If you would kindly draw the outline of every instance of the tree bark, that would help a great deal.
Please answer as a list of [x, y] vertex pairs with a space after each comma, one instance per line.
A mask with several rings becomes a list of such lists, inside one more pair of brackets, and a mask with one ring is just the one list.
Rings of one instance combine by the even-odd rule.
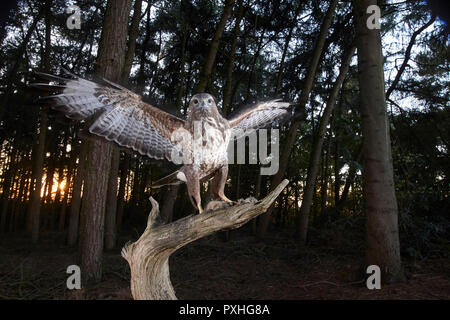
[[[117, 222], [118, 182], [118, 178], [120, 162], [120, 150], [117, 146], [113, 145], [112, 149], [111, 166], [108, 187], [106, 205], [105, 228], [105, 249], [112, 249], [116, 246], [117, 230]], [[121, 80], [123, 83], [127, 83], [129, 78], [136, 47], [136, 41], [138, 34], [142, 8], [142, 0], [135, 0], [133, 17], [129, 32], [128, 49], [125, 56], [121, 76]], [[151, 6], [150, 1], [147, 5]]]
[[173, 210], [180, 185], [174, 185], [172, 186], [168, 186], [166, 191], [164, 195], [163, 206], [162, 205], [161, 216], [162, 220], [164, 223], [168, 223], [172, 222], [173, 218]]
[[382, 274], [382, 281], [386, 283], [404, 280], [404, 277], [401, 264], [398, 225], [398, 213], [393, 176], [393, 168], [390, 137], [385, 96], [385, 83], [383, 69], [383, 61], [380, 31], [376, 29], [369, 30], [366, 25], [368, 17], [366, 11], [368, 6], [377, 4], [376, 0], [358, 0], [354, 2], [357, 36], [361, 121], [363, 137], [364, 194], [365, 198], [366, 232], [367, 247], [366, 252], [366, 261], [368, 265], [376, 265], [380, 267]]
[[2, 205], [1, 209], [0, 226], [0, 234], [6, 232], [6, 223], [8, 214], [9, 196], [10, 196], [11, 180], [12, 177], [11, 172], [7, 172], [7, 176], [3, 185], [3, 189], [4, 189], [2, 196]]
[[15, 202], [16, 206], [16, 208], [14, 211], [14, 218], [15, 216], [13, 231], [17, 231], [19, 228], [19, 223], [21, 222], [22, 216], [23, 201], [22, 200], [26, 191], [28, 182], [28, 175], [26, 171], [27, 170], [23, 170], [22, 175], [21, 173], [19, 192]]
[[[37, 139], [37, 145], [34, 150], [33, 157], [33, 163], [31, 189], [31, 201], [28, 209], [29, 211], [27, 215], [31, 217], [31, 237], [32, 243], [37, 243], [39, 236], [41, 200], [40, 197], [41, 190], [45, 151], [45, 144], [47, 129], [47, 115], [44, 109], [42, 107], [40, 111], [39, 133]], [[46, 41], [44, 53], [42, 60], [42, 64], [46, 73], [50, 71], [50, 57], [51, 35], [51, 6], [52, 2], [51, 0], [47, 0], [45, 10], [45, 23], [46, 29], [45, 37]]]
[[28, 216], [31, 217], [31, 228], [30, 228], [32, 239], [32, 243], [37, 243], [39, 236], [40, 214], [40, 196], [42, 185], [43, 165], [44, 161], [45, 149], [45, 141], [47, 126], [47, 116], [45, 111], [41, 109], [39, 132], [37, 144], [33, 161], [33, 168], [31, 188], [31, 192], [30, 203], [28, 209]]
[[[151, 10], [148, 10], [147, 13], [146, 20], [145, 35], [141, 45], [142, 49], [139, 57], [140, 65], [138, 73], [136, 77], [137, 87], [137, 91], [143, 93], [145, 89], [145, 82], [146, 78], [145, 71], [146, 61], [146, 57], [145, 55], [148, 50], [148, 45], [150, 40], [151, 32], [151, 23], [150, 25], [151, 17]], [[159, 60], [159, 56], [158, 54], [158, 58]]]
[[72, 163], [68, 166], [68, 169], [66, 177], [66, 183], [65, 187], [64, 194], [59, 214], [58, 231], [63, 231], [66, 223], [66, 216], [68, 197], [70, 189], [70, 185], [72, 178], [72, 174], [73, 170]]
[[[338, 0], [332, 0], [330, 4], [321, 27], [312, 55], [312, 59], [308, 69], [304, 84], [295, 113], [296, 115], [288, 132], [282, 154], [281, 153], [279, 169], [272, 180], [271, 185], [275, 186], [279, 184], [283, 178], [289, 161], [291, 151], [297, 136], [297, 131], [300, 127], [301, 121], [300, 117], [304, 114], [305, 107], [311, 91], [319, 62], [325, 42], [328, 31], [332, 21]], [[264, 237], [268, 227], [271, 213], [273, 208], [271, 206], [267, 213], [261, 216], [257, 233], [260, 238]]]
[[128, 173], [130, 161], [130, 155], [127, 153], [125, 153], [124, 160], [122, 166], [122, 168], [120, 174], [120, 182], [118, 194], [117, 214], [116, 223], [116, 229], [118, 233], [121, 230], [122, 226], [125, 198], [125, 191]]
[[[335, 208], [339, 202], [339, 198], [341, 183], [341, 179], [340, 172], [341, 166], [339, 156], [340, 146], [339, 142], [340, 136], [340, 132], [337, 128], [337, 126], [334, 126], [333, 131], [335, 134], [333, 146], [333, 158], [334, 162], [333, 166], [334, 172], [334, 179], [335, 177], [333, 189], [334, 202]], [[338, 104], [335, 109], [332, 115], [336, 122], [339, 119], [342, 108], [342, 104], [343, 96], [342, 91], [340, 97]]]
[[73, 187], [72, 192], [71, 207], [70, 211], [69, 224], [67, 238], [67, 242], [68, 246], [74, 246], [77, 242], [79, 231], [80, 210], [81, 204], [81, 195], [84, 179], [85, 165], [86, 163], [87, 145], [83, 143], [81, 143], [78, 164], [78, 168], [74, 177]]
[[[347, 198], [350, 188], [350, 187], [353, 183], [356, 174], [357, 168], [356, 164], [353, 163], [349, 165], [348, 174], [347, 178], [344, 185], [344, 188], [340, 197], [340, 199], [338, 194], [339, 199], [336, 203], [336, 207], [339, 211], [342, 208]], [[362, 157], [362, 147], [361, 145], [358, 149], [357, 154], [354, 158], [354, 162], [360, 162]]]
[[85, 184], [81, 208], [80, 233], [80, 245], [81, 269], [84, 277], [83, 284], [100, 282], [102, 275], [102, 260], [106, 196], [111, 162], [111, 144], [98, 141], [84, 141], [88, 146], [87, 162], [85, 174]]
[[331, 119], [331, 124], [330, 133], [329, 133], [326, 147], [324, 150], [325, 155], [325, 160], [322, 167], [322, 171], [321, 192], [321, 200], [320, 215], [323, 215], [325, 212], [327, 201], [328, 194], [329, 172], [329, 160], [330, 158], [331, 140], [333, 124], [333, 119]]
[[59, 165], [57, 162], [58, 169], [58, 173], [57, 188], [54, 201], [52, 203], [50, 208], [49, 209], [51, 215], [50, 220], [50, 229], [52, 230], [56, 230], [56, 223], [58, 216], [58, 209], [60, 209], [60, 205], [62, 204], [61, 197], [61, 187], [60, 189], [61, 184], [64, 179], [64, 165], [61, 160], [60, 162], [59, 160]]
[[351, 59], [355, 52], [355, 47], [352, 47], [344, 52], [340, 69], [339, 74], [330, 93], [327, 103], [316, 132], [311, 154], [310, 155], [306, 186], [304, 190], [299, 216], [297, 235], [303, 245], [306, 241], [310, 211], [314, 193], [318, 171], [319, 163], [326, 131], [334, 106], [335, 106], [338, 94], [346, 76]]
[[285, 42], [278, 72], [277, 74], [276, 83], [274, 94], [275, 96], [278, 94], [281, 87], [281, 82], [284, 68], [285, 60], [288, 50], [292, 35], [292, 34], [294, 27], [289, 28], [289, 32]]
[[154, 199], [150, 198], [153, 207], [148, 218], [147, 227], [142, 235], [136, 242], [126, 244], [122, 250], [122, 256], [128, 261], [131, 271], [131, 290], [134, 300], [177, 300], [170, 278], [168, 261], [171, 254], [178, 249], [191, 242], [220, 230], [238, 228], [265, 211], [288, 184], [288, 180], [284, 180], [278, 187], [262, 200], [248, 199], [237, 205], [214, 211], [206, 211], [201, 214], [188, 216], [169, 224], [161, 224], [158, 204]]
[[[177, 87], [177, 92], [175, 106], [181, 109], [183, 104], [183, 100], [185, 81], [186, 74], [185, 70], [186, 60], [186, 49], [188, 41], [190, 34], [190, 26], [185, 17], [186, 13], [185, 5], [185, 1], [181, 1], [181, 5], [179, 14], [180, 24], [180, 30], [179, 30], [182, 35], [181, 39], [180, 58], [179, 75]], [[187, 114], [185, 108], [183, 114], [186, 118]]]
[[239, 1], [239, 7], [234, 27], [233, 32], [233, 38], [230, 50], [230, 54], [228, 60], [226, 70], [226, 77], [223, 96], [223, 101], [222, 112], [223, 116], [227, 116], [230, 110], [230, 106], [232, 99], [232, 77], [235, 59], [238, 35], [240, 34], [240, 22], [241, 22], [244, 10], [244, 6], [242, 4], [242, 0]]
[[[105, 210], [109, 178], [111, 166], [112, 144], [94, 139], [84, 141], [87, 145], [87, 157], [85, 177], [85, 185], [81, 210], [81, 223], [80, 244], [82, 279], [84, 285], [99, 282], [102, 277], [102, 262]], [[129, 13], [131, 0], [109, 0], [107, 5], [98, 52], [96, 74], [115, 82], [119, 82], [124, 62], [125, 55]]]
[[[128, 49], [125, 56], [124, 66], [122, 72], [122, 83], [127, 83], [129, 78], [135, 54], [136, 45], [136, 41], [139, 31], [139, 25], [141, 18], [142, 4], [142, 0], [135, 0], [134, 5], [134, 11], [131, 25], [130, 26], [128, 44]], [[151, 6], [151, 2], [149, 1], [148, 5]]]
[[116, 242], [116, 224], [117, 202], [117, 194], [118, 176], [120, 160], [120, 150], [117, 146], [113, 146], [111, 161], [111, 167], [108, 184], [108, 188], [106, 204], [105, 229], [105, 249], [114, 249]]
[[207, 84], [211, 76], [212, 71], [216, 56], [218, 51], [220, 40], [222, 36], [226, 23], [231, 13], [232, 8], [235, 0], [226, 0], [224, 9], [219, 22], [216, 29], [213, 39], [211, 42], [209, 51], [207, 56], [201, 73], [199, 82], [195, 91], [198, 92], [203, 92], [206, 90]]
[[43, 219], [42, 228], [45, 230], [49, 230], [51, 214], [51, 209], [52, 193], [54, 178], [55, 169], [55, 165], [54, 161], [50, 160], [53, 154], [55, 153], [51, 152], [51, 154], [49, 158], [47, 171], [46, 173], [45, 192], [41, 203], [44, 204], [44, 210], [42, 210], [42, 221]]
[[4, 172], [3, 176], [2, 193], [2, 198], [1, 196], [2, 203], [0, 215], [1, 215], [0, 220], [0, 234], [6, 232], [6, 223], [8, 212], [9, 201], [13, 185], [12, 185], [14, 174], [14, 170], [17, 159], [16, 159], [18, 152], [17, 148], [12, 148], [11, 153], [8, 158], [11, 160], [6, 165], [6, 159], [4, 165], [5, 165], [2, 169]]
[[281, 87], [281, 82], [284, 70], [284, 66], [286, 57], [288, 52], [289, 45], [291, 41], [293, 31], [296, 24], [298, 15], [302, 7], [301, 5], [297, 5], [297, 8], [294, 15], [294, 20], [286, 38], [280, 63], [279, 68], [277, 75], [276, 81], [276, 85], [274, 93], [275, 97], [278, 94]]
[[[247, 89], [245, 97], [245, 101], [246, 99], [248, 101], [251, 95], [252, 84], [254, 84], [253, 77], [255, 70], [256, 65], [262, 49], [263, 47], [264, 39], [266, 31], [266, 28], [264, 27], [261, 32], [261, 34], [259, 38], [257, 46], [256, 51], [253, 55], [253, 58], [250, 63], [250, 69], [248, 77], [247, 85]], [[255, 31], [255, 37], [256, 35], [256, 29]]]
[[134, 176], [133, 174], [132, 188], [131, 192], [130, 199], [131, 204], [135, 207], [138, 207], [139, 203], [139, 184], [141, 179], [140, 178], [140, 165], [139, 161], [135, 158]]

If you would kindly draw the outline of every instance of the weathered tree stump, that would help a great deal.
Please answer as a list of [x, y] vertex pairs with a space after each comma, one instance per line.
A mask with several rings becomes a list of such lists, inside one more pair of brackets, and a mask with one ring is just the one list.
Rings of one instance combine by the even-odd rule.
[[131, 271], [131, 290], [133, 298], [137, 300], [177, 300], [170, 278], [168, 261], [171, 254], [178, 249], [191, 242], [220, 230], [233, 229], [237, 228], [266, 211], [289, 182], [286, 178], [271, 193], [261, 200], [245, 200], [233, 206], [213, 211], [206, 211], [201, 214], [188, 216], [168, 224], [162, 224], [159, 214], [159, 204], [151, 197], [152, 209], [149, 215], [146, 229], [138, 240], [133, 243], [127, 243], [122, 250], [122, 256], [128, 261]]

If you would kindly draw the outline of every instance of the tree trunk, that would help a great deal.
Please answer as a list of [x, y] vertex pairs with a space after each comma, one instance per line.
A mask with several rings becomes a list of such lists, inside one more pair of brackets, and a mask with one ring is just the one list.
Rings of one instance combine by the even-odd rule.
[[[258, 168], [258, 172], [257, 179], [255, 186], [255, 197], [258, 198], [261, 196], [261, 191], [262, 179], [263, 181], [262, 176], [260, 173], [260, 168]], [[251, 234], [255, 236], [257, 235], [257, 219], [254, 219], [252, 222]]]
[[160, 219], [158, 203], [152, 198], [150, 198], [153, 207], [148, 218], [147, 227], [142, 235], [136, 242], [126, 244], [122, 250], [122, 256], [128, 261], [131, 271], [131, 290], [134, 300], [172, 300], [177, 299], [170, 278], [168, 261], [171, 254], [178, 249], [191, 242], [220, 230], [238, 228], [265, 211], [288, 184], [288, 180], [284, 180], [273, 192], [260, 201], [250, 198], [235, 206], [215, 211], [206, 211], [202, 214], [188, 216], [169, 224], [162, 224]]
[[[118, 195], [117, 193], [119, 168], [120, 164], [120, 150], [117, 146], [113, 146], [111, 162], [111, 169], [109, 178], [106, 205], [105, 228], [105, 249], [112, 249], [116, 246], [117, 230], [117, 200]], [[142, 0], [135, 0], [133, 17], [129, 32], [128, 49], [126, 52], [124, 63], [122, 70], [121, 78], [123, 83], [127, 83], [129, 78], [136, 47], [136, 41], [138, 34], [141, 17], [142, 4]], [[147, 6], [151, 6], [150, 1]]]
[[139, 175], [140, 169], [139, 171], [140, 164], [138, 160], [139, 159], [134, 159], [135, 161], [135, 166], [133, 178], [132, 187], [130, 198], [130, 201], [133, 207], [137, 207], [139, 202], [139, 198], [138, 200], [139, 194]]
[[67, 238], [67, 242], [68, 246], [74, 246], [77, 242], [79, 230], [80, 211], [81, 203], [81, 195], [84, 179], [86, 160], [87, 148], [86, 144], [82, 143], [80, 149], [78, 164], [78, 168], [74, 177], [72, 193], [71, 205]]
[[107, 190], [111, 161], [111, 144], [98, 141], [86, 141], [88, 153], [85, 175], [85, 182], [81, 207], [80, 234], [80, 246], [81, 268], [84, 277], [83, 284], [100, 282], [102, 275], [102, 261], [103, 245], [104, 227], [105, 209]]
[[51, 214], [51, 220], [50, 229], [52, 230], [56, 230], [56, 223], [58, 216], [58, 209], [60, 209], [60, 205], [62, 204], [61, 197], [61, 184], [64, 179], [64, 166], [61, 162], [59, 165], [58, 172], [58, 177], [56, 194], [50, 210]]
[[120, 160], [120, 150], [117, 146], [113, 146], [111, 162], [111, 167], [109, 179], [108, 184], [108, 189], [106, 205], [105, 228], [105, 249], [114, 249], [116, 242], [116, 224], [117, 202], [117, 194], [118, 176]]
[[137, 88], [139, 92], [143, 93], [145, 88], [145, 82], [146, 78], [145, 73], [146, 57], [145, 55], [148, 49], [148, 44], [150, 40], [151, 32], [151, 23], [150, 25], [151, 17], [151, 10], [147, 11], [146, 21], [145, 36], [143, 40], [142, 41], [141, 47], [142, 47], [141, 53], [139, 58], [140, 62], [140, 66], [136, 79], [137, 84]]
[[[47, 129], [47, 115], [43, 108], [41, 108], [40, 115], [40, 119], [39, 134], [37, 138], [37, 146], [33, 155], [33, 170], [31, 188], [31, 197], [28, 214], [31, 218], [31, 235], [32, 243], [37, 243], [39, 236], [41, 200], [40, 197], [41, 190], [45, 151], [45, 144]], [[46, 45], [44, 55], [42, 60], [45, 72], [50, 72], [50, 57], [51, 35], [51, 5], [52, 1], [48, 0], [46, 4], [45, 15], [46, 35], [45, 33]]]
[[[330, 149], [331, 143], [332, 129], [333, 125], [331, 125], [331, 127], [327, 143], [327, 146], [325, 150], [324, 148], [325, 154], [325, 160], [323, 164], [322, 174], [321, 193], [321, 200], [320, 215], [323, 215], [325, 212], [327, 201], [328, 193], [329, 173], [328, 171], [329, 167]], [[332, 118], [331, 123], [333, 123], [333, 119]]]
[[5, 178], [5, 182], [3, 187], [4, 189], [2, 197], [2, 206], [1, 210], [0, 227], [0, 234], [6, 232], [6, 223], [8, 215], [9, 198], [10, 188], [10, 178], [9, 176], [7, 181]]
[[291, 42], [292, 34], [295, 26], [297, 22], [297, 17], [302, 7], [299, 3], [298, 5], [294, 15], [294, 20], [292, 24], [292, 26], [289, 30], [288, 35], [286, 38], [280, 63], [279, 69], [277, 74], [276, 83], [274, 94], [275, 96], [278, 94], [281, 87], [281, 83], [283, 74], [285, 61], [287, 54], [290, 42]]
[[138, 200], [139, 206], [144, 206], [146, 197], [145, 196], [145, 190], [150, 180], [149, 170], [147, 170], [148, 167], [144, 165], [143, 170], [144, 168], [143, 173], [141, 176], [141, 180], [139, 185], [138, 194]]
[[[130, 26], [128, 44], [128, 49], [126, 53], [121, 79], [122, 79], [121, 83], [127, 83], [129, 78], [135, 54], [136, 42], [137, 37], [139, 32], [139, 25], [141, 18], [142, 4], [142, 0], [135, 0], [134, 5], [134, 11], [131, 25]], [[148, 6], [151, 6], [151, 2], [149, 0]]]
[[[185, 73], [186, 57], [186, 49], [188, 41], [190, 34], [190, 26], [186, 20], [185, 16], [186, 12], [184, 6], [185, 8], [185, 1], [181, 1], [181, 5], [179, 14], [180, 24], [180, 29], [181, 27], [180, 33], [182, 34], [181, 43], [180, 58], [179, 75], [178, 80], [176, 100], [175, 104], [177, 108], [182, 108], [185, 82], [186, 72]], [[186, 118], [187, 115], [186, 110], [184, 110], [183, 114]]]
[[169, 186], [167, 187], [167, 191], [165, 193], [164, 200], [161, 212], [161, 216], [162, 220], [164, 223], [168, 223], [172, 222], [173, 218], [173, 210], [180, 185], [172, 185], [174, 186]]
[[69, 159], [69, 163], [68, 165], [67, 172], [65, 180], [66, 182], [64, 191], [64, 195], [62, 200], [60, 210], [59, 209], [58, 231], [63, 231], [65, 227], [66, 221], [67, 204], [68, 200], [68, 196], [71, 188], [72, 176], [74, 173], [74, 159]]
[[41, 6], [37, 15], [28, 29], [26, 34], [22, 42], [17, 49], [17, 56], [14, 63], [10, 69], [9, 69], [4, 81], [7, 85], [6, 89], [0, 104], [0, 120], [2, 120], [3, 116], [8, 104], [8, 102], [14, 87], [13, 84], [13, 79], [17, 76], [17, 72], [21, 63], [23, 60], [23, 55], [25, 54], [27, 46], [36, 28], [38, 23], [42, 18], [47, 9], [43, 6]]
[[[250, 64], [250, 69], [248, 77], [247, 88], [245, 99], [247, 102], [250, 98], [251, 94], [252, 84], [256, 81], [253, 81], [253, 77], [257, 63], [259, 57], [262, 49], [266, 30], [265, 26], [261, 32], [261, 34], [259, 38], [257, 46], [256, 51], [253, 55], [253, 58]], [[255, 31], [255, 37], [256, 35], [256, 29]]]
[[[81, 210], [81, 226], [80, 241], [81, 267], [84, 285], [99, 282], [102, 276], [102, 260], [104, 228], [105, 209], [111, 165], [112, 143], [95, 140], [84, 140], [87, 145], [87, 157], [85, 177], [85, 185]], [[124, 62], [130, 5], [131, 0], [109, 0], [107, 5], [98, 52], [96, 74], [115, 82], [119, 82]]]
[[[331, 25], [335, 10], [338, 0], [332, 0], [330, 4], [321, 27], [320, 32], [313, 51], [311, 63], [309, 65], [303, 88], [300, 96], [298, 105], [296, 109], [296, 116], [292, 123], [287, 135], [285, 144], [280, 159], [279, 169], [273, 178], [271, 183], [272, 187], [278, 185], [283, 179], [289, 160], [291, 151], [297, 136], [297, 130], [299, 129], [301, 122], [300, 116], [304, 113], [305, 107], [310, 94], [323, 48], [330, 25]], [[260, 222], [258, 226], [258, 237], [263, 238], [267, 230], [271, 213], [273, 208], [271, 206], [267, 212], [259, 218]]]
[[16, 169], [13, 175], [14, 179], [11, 185], [12, 187], [12, 192], [10, 196], [11, 206], [9, 210], [10, 214], [9, 222], [8, 226], [8, 230], [11, 234], [13, 231], [15, 216], [15, 208], [16, 204], [17, 194], [18, 185], [20, 180], [20, 176], [19, 169]]
[[[51, 214], [52, 191], [53, 187], [55, 169], [55, 165], [53, 161], [50, 160], [48, 166], [46, 174], [45, 192], [43, 198], [42, 202], [44, 205], [44, 210], [42, 211], [43, 215], [42, 214], [43, 222], [42, 228], [45, 230], [49, 230]], [[51, 155], [49, 158], [51, 159]]]
[[222, 115], [227, 116], [230, 110], [230, 106], [232, 99], [232, 77], [235, 59], [238, 35], [240, 34], [240, 22], [241, 22], [244, 10], [244, 6], [242, 4], [242, 0], [240, 0], [239, 5], [238, 13], [236, 19], [233, 31], [233, 38], [230, 50], [230, 54], [228, 60], [226, 70], [226, 77], [224, 89], [223, 98]]
[[235, 0], [226, 0], [222, 15], [216, 29], [213, 40], [211, 42], [209, 51], [204, 63], [199, 82], [195, 91], [198, 92], [205, 92], [209, 79], [210, 79], [217, 52], [218, 52], [219, 44], [227, 21], [231, 13], [232, 8]]
[[67, 203], [69, 194], [72, 171], [72, 170], [71, 166], [69, 166], [66, 178], [66, 182], [63, 199], [59, 213], [58, 231], [63, 231], [65, 226], [66, 220]]
[[401, 263], [398, 227], [398, 213], [393, 176], [393, 169], [389, 129], [386, 107], [382, 49], [380, 31], [376, 29], [369, 30], [366, 25], [368, 17], [366, 11], [369, 5], [377, 5], [377, 0], [358, 0], [353, 2], [355, 11], [357, 37], [361, 120], [363, 139], [364, 192], [365, 202], [367, 247], [366, 252], [366, 261], [368, 265], [378, 265], [382, 272], [382, 281], [386, 283], [404, 280]]
[[328, 123], [334, 107], [336, 103], [337, 96], [347, 74], [351, 59], [355, 52], [355, 47], [352, 47], [344, 52], [340, 69], [339, 74], [333, 86], [326, 104], [326, 107], [320, 120], [315, 136], [311, 154], [310, 155], [307, 177], [307, 181], [302, 200], [302, 204], [300, 210], [297, 233], [297, 235], [303, 245], [306, 241], [308, 224], [310, 211], [314, 193], [316, 182], [320, 158], [322, 151], [323, 143]]
[[125, 153], [124, 160], [122, 166], [122, 168], [120, 174], [120, 182], [118, 194], [117, 214], [116, 229], [118, 233], [121, 230], [122, 226], [124, 209], [125, 197], [125, 191], [128, 173], [130, 161], [130, 155], [127, 153]]
[[[339, 199], [336, 204], [337, 211], [338, 210], [340, 210], [343, 206], [347, 198], [350, 188], [350, 187], [353, 183], [356, 174], [357, 168], [357, 167], [354, 163], [349, 165], [348, 174], [342, 193]], [[358, 149], [356, 158], [355, 156], [354, 158], [354, 162], [360, 162], [362, 157], [362, 147], [361, 145]]]
[[18, 152], [16, 148], [13, 148], [10, 156], [10, 160], [7, 167], [2, 169], [5, 170], [3, 183], [2, 188], [2, 201], [0, 223], [0, 234], [6, 232], [6, 223], [8, 212], [9, 201], [13, 185], [14, 170], [16, 161], [16, 157]]
[[[334, 130], [333, 130], [335, 134], [333, 146], [333, 153], [334, 163], [333, 167], [334, 171], [334, 192], [333, 190], [334, 196], [334, 202], [335, 208], [339, 200], [339, 196], [341, 184], [340, 170], [341, 168], [339, 156], [339, 129], [338, 131], [335, 125]], [[333, 116], [336, 122], [338, 121], [342, 105], [342, 91], [341, 93], [339, 102], [334, 111]]]

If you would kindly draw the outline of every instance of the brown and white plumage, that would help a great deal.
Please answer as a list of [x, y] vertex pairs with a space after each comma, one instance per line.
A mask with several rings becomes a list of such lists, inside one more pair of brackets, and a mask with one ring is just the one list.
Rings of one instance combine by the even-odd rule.
[[263, 127], [272, 126], [274, 121], [279, 120], [290, 115], [292, 103], [282, 102], [281, 99], [275, 99], [273, 100], [263, 101], [255, 103], [234, 115], [228, 120], [231, 128], [233, 129], [233, 135], [236, 139], [249, 134]]
[[140, 96], [118, 85], [106, 82], [115, 87], [104, 86], [72, 75], [72, 80], [42, 73], [38, 73], [39, 76], [51, 81], [51, 84], [43, 83], [32, 84], [32, 86], [60, 93], [42, 98], [52, 100], [52, 108], [65, 114], [68, 118], [76, 120], [86, 120], [95, 114], [100, 113], [97, 119], [87, 128], [89, 132], [115, 142], [121, 146], [132, 149], [143, 155], [157, 159], [166, 159], [171, 160], [171, 153], [173, 146], [170, 140], [173, 131], [180, 127], [184, 126], [185, 121], [142, 101]]
[[273, 100], [257, 103], [227, 120], [221, 116], [212, 96], [206, 93], [196, 94], [190, 100], [188, 118], [184, 120], [142, 101], [140, 96], [118, 85], [106, 80], [107, 86], [86, 80], [67, 72], [71, 78], [59, 77], [43, 73], [37, 73], [41, 77], [51, 82], [49, 83], [38, 83], [31, 85], [41, 89], [46, 89], [57, 94], [42, 98], [52, 101], [52, 108], [63, 113], [68, 118], [78, 120], [94, 119], [87, 128], [90, 133], [115, 142], [119, 145], [136, 151], [142, 155], [157, 159], [166, 159], [177, 164], [184, 164], [181, 168], [172, 174], [154, 183], [153, 188], [168, 184], [187, 183], [189, 196], [195, 208], [202, 212], [199, 183], [213, 178], [211, 185], [213, 198], [231, 202], [223, 193], [228, 171], [227, 147], [231, 139], [242, 137], [258, 129], [272, 124], [276, 119], [289, 114], [289, 103]]

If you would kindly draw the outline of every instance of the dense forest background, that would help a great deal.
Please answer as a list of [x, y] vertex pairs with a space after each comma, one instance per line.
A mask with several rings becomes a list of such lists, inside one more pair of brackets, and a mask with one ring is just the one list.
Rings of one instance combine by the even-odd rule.
[[[237, 246], [252, 248], [281, 248], [277, 252], [294, 248], [308, 252], [303, 258], [310, 261], [313, 248], [339, 248], [331, 254], [339, 256], [339, 250], [364, 258], [367, 198], [364, 193], [364, 156], [358, 59], [356, 54], [354, 5], [350, 1], [234, 0], [212, 1], [123, 0], [125, 16], [123, 58], [120, 72], [114, 81], [142, 95], [143, 99], [177, 116], [185, 117], [190, 97], [198, 91], [213, 93], [223, 115], [227, 116], [254, 101], [276, 97], [299, 104], [295, 117], [280, 127], [280, 171], [274, 176], [260, 176], [260, 165], [231, 165], [226, 190], [229, 198], [263, 197], [286, 176], [291, 182], [267, 213], [238, 230], [221, 233], [219, 239], [233, 241], [240, 233], [253, 236]], [[102, 156], [94, 153], [79, 133], [84, 123], [70, 122], [36, 99], [43, 93], [29, 87], [36, 79], [34, 71], [62, 74], [61, 67], [88, 79], [99, 80], [102, 74], [101, 37], [107, 25], [105, 15], [109, 1], [24, 0], [15, 2], [0, 28], [0, 242], [4, 257], [0, 262], [0, 294], [11, 297], [21, 290], [37, 293], [37, 289], [18, 289], [7, 269], [22, 254], [55, 246], [54, 258], [63, 252], [73, 252], [91, 272], [89, 279], [94, 283], [102, 280], [102, 260], [92, 263], [81, 260], [93, 252], [117, 252], [125, 241], [138, 237], [145, 228], [151, 196], [160, 203], [163, 221], [170, 222], [195, 212], [187, 197], [185, 185], [151, 190], [150, 184], [176, 168], [165, 161], [149, 159], [111, 145]], [[412, 1], [378, 1], [381, 11], [381, 38], [388, 124], [397, 207], [400, 253], [404, 263], [448, 259], [450, 252], [450, 180], [449, 38], [445, 15], [432, 2]], [[103, 203], [94, 210], [88, 202], [90, 189], [86, 187], [92, 177], [92, 170], [102, 172], [105, 181]], [[66, 22], [73, 11], [65, 11], [73, 3], [81, 9], [81, 29], [69, 29]], [[87, 220], [94, 211], [105, 218], [93, 236]], [[221, 252], [230, 252], [230, 243], [218, 241]], [[190, 252], [181, 252], [176, 261], [190, 260]], [[97, 242], [98, 248], [91, 248], [84, 239]], [[29, 293], [28, 298], [48, 296]], [[202, 191], [206, 200], [208, 193], [206, 184]], [[62, 290], [48, 295], [62, 295]], [[275, 253], [266, 256], [273, 261]], [[449, 297], [449, 291], [438, 297]]]

